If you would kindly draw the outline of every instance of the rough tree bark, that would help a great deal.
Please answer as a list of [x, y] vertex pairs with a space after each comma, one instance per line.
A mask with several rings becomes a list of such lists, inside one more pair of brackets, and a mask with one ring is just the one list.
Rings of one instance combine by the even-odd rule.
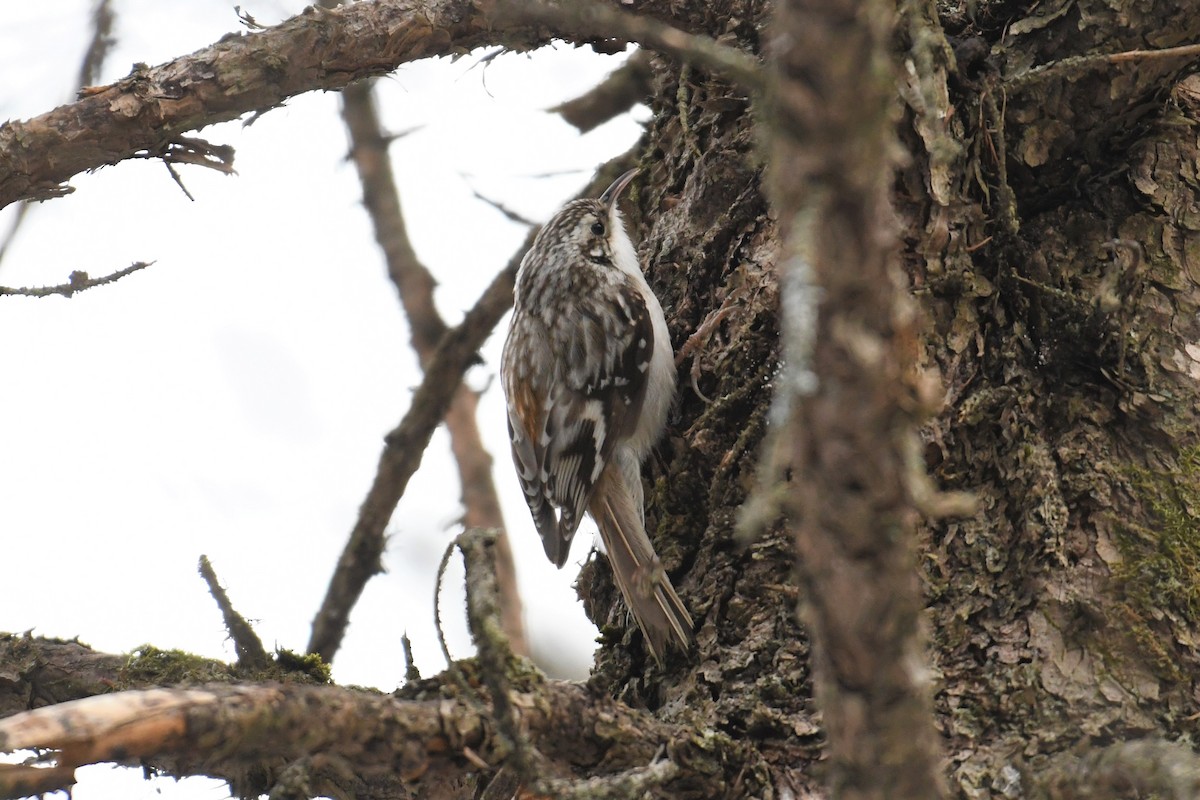
[[[1200, 454], [1200, 173], [1200, 79], [1189, 75], [1189, 53], [1102, 56], [1198, 41], [1200, 18], [1180, 3], [1156, 0], [1120, 8], [1099, 0], [1035, 4], [1033, 9], [988, 0], [951, 7], [913, 1], [900, 6], [891, 48], [899, 165], [891, 185], [901, 263], [920, 316], [911, 353], [912, 416], [926, 414], [906, 500], [925, 514], [915, 528], [937, 724], [950, 791], [958, 797], [1192, 797], [1198, 785], [1195, 753], [1186, 744], [1200, 707]], [[472, 796], [531, 784], [531, 762], [558, 779], [614, 777], [607, 790], [667, 797], [828, 796], [823, 722], [870, 725], [872, 717], [814, 705], [810, 663], [828, 658], [797, 622], [796, 548], [783, 520], [775, 519], [746, 547], [735, 538], [737, 516], [761, 477], [757, 468], [779, 366], [781, 229], [764, 196], [760, 117], [769, 107], [720, 77], [662, 56], [647, 57], [652, 118], [633, 158], [644, 170], [628, 214], [682, 359], [680, 396], [667, 438], [646, 473], [649, 529], [665, 567], [697, 620], [696, 651], [658, 670], [626, 618], [602, 559], [586, 567], [580, 586], [605, 639], [584, 697], [508, 674], [510, 714], [498, 722], [477, 714], [482, 689], [473, 672], [407, 689], [395, 704], [442, 697], [442, 735], [365, 765], [351, 781], [325, 763], [324, 778], [361, 797]], [[120, 688], [168, 683], [66, 645], [64, 667], [50, 644], [9, 638], [0, 671], [10, 710]], [[765, 0], [636, 3], [635, 10], [751, 53], [763, 52], [773, 10]], [[238, 791], [265, 791], [304, 750], [290, 743], [247, 764], [210, 759], [202, 769], [236, 779]], [[17, 179], [0, 172], [0, 197], [63, 180], [61, 171], [40, 175], [33, 164]], [[460, 22], [443, 24], [450, 43], [424, 29], [419, 41], [449, 48]], [[639, 773], [661, 744], [673, 769]], [[487, 42], [489, 29], [474, 19], [463, 44]], [[878, 491], [834, 479], [821, 483], [828, 492]], [[420, 758], [433, 759], [437, 781], [420, 781]], [[889, 519], [839, 520], [869, 531]], [[784, 490], [802, 481], [781, 464]], [[219, 103], [214, 120], [245, 110]], [[139, 147], [158, 140], [118, 130]], [[372, 51], [395, 60], [398, 51], [376, 42]], [[840, 20], [849, 29], [869, 23], [849, 13]], [[0, 127], [0, 153], [16, 146]], [[529, 45], [548, 31], [526, 31]], [[793, 74], [802, 91], [811, 74]]]
[[925, 430], [926, 462], [940, 485], [974, 492], [979, 511], [971, 517], [929, 525], [923, 533], [924, 573], [940, 680], [938, 708], [956, 786], [969, 797], [1038, 788], [1040, 776], [1058, 772], [1071, 777], [1047, 787], [1050, 796], [1112, 796], [1148, 785], [1126, 768], [1122, 780], [1091, 782], [1075, 757], [1115, 741], [1178, 739], [1197, 710], [1197, 495], [1198, 283], [1196, 220], [1197, 103], [1187, 57], [1069, 60], [1035, 73], [1031, 68], [1077, 56], [1196, 42], [1200, 19], [1170, 2], [1148, 3], [1127, 9], [1087, 2], [1047, 6], [1013, 21], [1000, 5], [980, 7], [980, 16], [943, 13], [946, 42], [916, 7], [910, 15], [909, 148], [914, 155], [898, 187], [911, 282], [928, 318], [922, 366], [944, 383], [945, 399]]

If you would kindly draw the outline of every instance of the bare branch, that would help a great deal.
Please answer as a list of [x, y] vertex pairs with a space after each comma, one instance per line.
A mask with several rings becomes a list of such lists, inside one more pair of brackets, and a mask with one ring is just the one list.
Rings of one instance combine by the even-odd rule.
[[[0, 764], [0, 797], [13, 798], [68, 787], [78, 766], [103, 762], [170, 764], [175, 775], [208, 775], [229, 780], [235, 792], [244, 796], [265, 792], [273, 780], [272, 773], [310, 755], [347, 766], [345, 782], [362, 791], [362, 797], [379, 796], [369, 786], [397, 778], [432, 786], [461, 781], [483, 764], [501, 764], [507, 754], [495, 733], [491, 708], [445, 696], [430, 700], [410, 700], [335, 687], [287, 684], [274, 686], [210, 685], [200, 689], [157, 689], [109, 694], [24, 712], [0, 721], [0, 752], [35, 748], [47, 751], [42, 765]], [[584, 685], [540, 682], [526, 680], [526, 687], [512, 696], [522, 731], [547, 759], [545, 778], [568, 779], [590, 754], [603, 754], [603, 770], [620, 778], [628, 770], [645, 767], [662, 747], [683, 731], [617, 702], [594, 697]], [[659, 766], [644, 777], [660, 782], [678, 773]]]
[[[447, 328], [434, 303], [435, 279], [417, 256], [408, 237], [388, 147], [396, 136], [385, 135], [376, 110], [371, 82], [361, 82], [344, 90], [342, 115], [351, 138], [351, 156], [363, 187], [364, 203], [370, 215], [377, 242], [384, 253], [390, 278], [396, 287], [411, 329], [411, 344], [424, 368]], [[476, 418], [477, 397], [468, 386], [460, 385], [453, 397], [445, 418], [460, 479], [466, 526], [504, 530], [504, 522], [491, 471], [492, 460], [483, 445]], [[502, 532], [498, 545], [504, 628], [516, 652], [529, 654], [511, 547]]]
[[0, 124], [0, 208], [20, 199], [50, 196], [50, 190], [80, 172], [115, 163], [142, 153], [158, 153], [185, 132], [279, 105], [290, 97], [310, 90], [339, 90], [357, 79], [386, 73], [409, 61], [435, 56], [453, 55], [481, 45], [501, 43], [520, 50], [546, 41], [522, 22], [502, 27], [488, 17], [483, 4], [462, 0], [383, 0], [370, 3], [356, 3], [330, 10], [312, 7], [274, 27], [239, 35], [229, 35], [209, 47], [157, 67], [138, 65], [130, 75], [111, 85], [89, 88], [79, 100], [28, 120]]
[[472, 192], [473, 196], [496, 210], [509, 220], [515, 223], [531, 227], [537, 224], [532, 220], [525, 217], [518, 212], [506, 206], [501, 202], [488, 197], [484, 195], [476, 189], [472, 187]]
[[638, 48], [623, 65], [613, 72], [598, 85], [583, 95], [548, 110], [557, 114], [584, 134], [622, 113], [643, 100], [651, 93], [650, 51]]
[[409, 324], [411, 344], [423, 367], [447, 328], [436, 308], [433, 297], [436, 281], [416, 255], [407, 233], [388, 149], [391, 139], [384, 134], [377, 112], [370, 83], [362, 82], [347, 88], [342, 95], [342, 117], [350, 137], [350, 155], [363, 187], [363, 201], [369, 214], [376, 240], [384, 254], [389, 276], [396, 288]]
[[709, 37], [687, 33], [653, 18], [621, 11], [593, 0], [577, 0], [559, 5], [552, 5], [531, 0], [505, 0], [497, 5], [496, 16], [500, 19], [533, 22], [549, 26], [556, 35], [572, 39], [601, 36], [636, 42], [649, 49], [664, 53], [722, 76], [749, 92], [758, 93], [763, 87], [763, 72], [757, 58], [741, 50], [721, 44]]
[[130, 266], [99, 278], [90, 278], [85, 271], [74, 271], [69, 275], [69, 283], [46, 287], [8, 287], [0, 286], [0, 296], [10, 295], [40, 297], [59, 295], [66, 297], [71, 297], [77, 292], [114, 282], [132, 273], [143, 269], [156, 262], [136, 262]]
[[[360, 800], [412, 795], [395, 791], [393, 771], [431, 787], [436, 780], [462, 780], [472, 771], [503, 763], [490, 707], [450, 695], [444, 686], [427, 702], [327, 686], [208, 686], [200, 690], [109, 691], [136, 681], [130, 669], [131, 657], [98, 653], [81, 644], [0, 633], [0, 660], [20, 679], [0, 682], [0, 715], [14, 715], [0, 721], [0, 752], [30, 747], [61, 749], [54, 764], [0, 765], [0, 797], [17, 797], [64, 788], [74, 783], [73, 770], [84, 763], [142, 761], [178, 776], [207, 774], [229, 780], [244, 795], [266, 793], [281, 770], [313, 753], [330, 763], [347, 763], [362, 781], [354, 785]], [[527, 675], [512, 696], [522, 733], [548, 762], [540, 788], [554, 790], [549, 796], [630, 797], [677, 777], [680, 764], [710, 763], [719, 758], [746, 758], [719, 737], [691, 734], [686, 726], [666, 725], [659, 717], [597, 696], [582, 684], [539, 681]], [[1188, 746], [1151, 739], [1116, 743], [1085, 754], [1062, 754], [1033, 769], [1010, 769], [1015, 794], [1048, 800], [1142, 796], [1194, 798], [1200, 785], [1200, 762]], [[697, 786], [702, 773], [689, 770], [687, 796], [725, 796], [730, 785]], [[603, 759], [603, 774], [583, 783], [566, 778], [569, 768], [596, 774], [595, 765], [580, 762], [588, 753]], [[210, 674], [228, 674], [229, 666], [211, 661]], [[58, 702], [29, 713], [28, 703]], [[729, 779], [719, 771], [707, 775], [715, 782]], [[666, 744], [671, 759], [655, 759]]]
[[270, 660], [261, 640], [244, 617], [235, 610], [227, 594], [221, 586], [209, 559], [205, 555], [201, 555], [199, 561], [199, 573], [206, 583], [222, 614], [227, 631], [234, 642], [239, 665], [248, 669], [261, 669], [267, 667]]
[[1006, 84], [1013, 87], [1020, 86], [1058, 75], [1075, 74], [1107, 66], [1133, 62], [1169, 59], [1192, 59], [1200, 56], [1200, 44], [1187, 45], [1151, 50], [1140, 49], [1114, 53], [1086, 55], [1070, 57], [1027, 69], [1005, 80]]
[[387, 524], [412, 475], [419, 466], [434, 429], [444, 417], [463, 374], [476, 356], [476, 352], [512, 304], [512, 291], [517, 268], [536, 231], [531, 232], [524, 245], [487, 289], [459, 326], [448, 332], [430, 357], [422, 384], [414, 395], [410, 408], [397, 428], [387, 435], [374, 482], [360, 509], [359, 517], [341, 557], [321, 608], [315, 620], [307, 651], [319, 654], [328, 662], [340, 646], [351, 610], [369, 579], [380, 572]]
[[[76, 86], [81, 87], [87, 86], [97, 80], [104, 61], [113, 42], [111, 32], [115, 16], [111, 8], [110, 0], [96, 0], [92, 18], [92, 38], [82, 61]], [[28, 202], [18, 208], [13, 218], [8, 232], [0, 243], [0, 264], [5, 256], [32, 207]], [[46, 199], [68, 193], [64, 190], [55, 190], [47, 194], [35, 190], [30, 195], [30, 199]]]
[[104, 62], [113, 43], [112, 30], [115, 19], [110, 0], [96, 0], [92, 15], [92, 36], [82, 61], [76, 85], [80, 87], [88, 86], [98, 80]]
[[445, 631], [442, 625], [440, 603], [444, 578], [454, 553], [458, 547], [457, 539], [445, 547], [436, 570], [435, 575], [433, 605], [435, 632], [443, 656], [447, 664], [448, 670], [456, 679], [462, 676], [450, 651], [445, 636]]
[[617, 13], [602, 6], [589, 5], [566, 17], [554, 10], [524, 8], [507, 27], [485, 16], [476, 4], [460, 0], [436, 3], [431, 0], [392, 0], [330, 9], [311, 9], [274, 27], [239, 36], [229, 36], [207, 48], [158, 67], [138, 66], [129, 76], [111, 85], [85, 89], [80, 100], [28, 121], [5, 123], [0, 129], [0, 208], [22, 198], [44, 199], [68, 191], [60, 184], [76, 173], [147, 153], [161, 154], [186, 131], [277, 106], [292, 95], [317, 89], [339, 89], [360, 78], [385, 73], [402, 63], [424, 57], [453, 54], [484, 44], [499, 43], [516, 50], [546, 42], [546, 35], [529, 30], [529, 21], [564, 24], [551, 34], [569, 39], [593, 38], [598, 32], [624, 36], [723, 72], [743, 83], [755, 84], [758, 66], [751, 56], [651, 20]]

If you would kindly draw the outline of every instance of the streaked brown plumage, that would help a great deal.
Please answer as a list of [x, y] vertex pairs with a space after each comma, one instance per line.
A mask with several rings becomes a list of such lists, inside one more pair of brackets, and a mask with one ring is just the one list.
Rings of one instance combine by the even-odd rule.
[[675, 385], [673, 355], [661, 306], [646, 282], [616, 206], [619, 197], [637, 171], [624, 174], [600, 198], [570, 202], [543, 227], [518, 271], [514, 315], [502, 359], [502, 381], [507, 401], [513, 457], [525, 496], [549, 559], [561, 568], [585, 509], [596, 520], [620, 590], [654, 657], [661, 661], [670, 645], [687, 650], [692, 638], [692, 620], [662, 568], [645, 531], [640, 466], [664, 428]]

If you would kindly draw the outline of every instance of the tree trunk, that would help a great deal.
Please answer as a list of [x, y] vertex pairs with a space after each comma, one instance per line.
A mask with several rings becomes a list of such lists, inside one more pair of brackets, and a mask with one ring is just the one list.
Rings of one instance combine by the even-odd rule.
[[[1010, 7], [979, 3], [972, 18], [953, 10], [930, 20], [926, 6], [903, 7], [896, 60], [906, 110], [899, 129], [908, 157], [894, 190], [910, 287], [923, 312], [919, 381], [938, 387], [936, 409], [922, 429], [926, 465], [939, 490], [973, 493], [975, 513], [941, 520], [935, 497], [920, 533], [921, 562], [937, 673], [936, 708], [953, 786], [962, 796], [988, 797], [1023, 783], [1025, 792], [1063, 792], [1059, 774], [1073, 774], [1071, 792], [1116, 791], [1098, 767], [1092, 784], [1073, 757], [1120, 741], [1185, 737], [1198, 710], [1196, 617], [1200, 611], [1200, 397], [1200, 218], [1197, 214], [1200, 81], [1184, 69], [1195, 53], [1160, 58], [1146, 53], [1065, 64], [1030, 76], [1026, 70], [1080, 54], [1169, 47], [1197, 40], [1200, 19], [1169, 2], [1141, 7], [1136, 17], [1120, 16], [1103, 3], [1059, 4], [1013, 20]], [[734, 522], [752, 484], [778, 357], [777, 229], [760, 194], [751, 109], [721, 80], [654, 58], [654, 115], [643, 152], [652, 165], [638, 204], [651, 277], [668, 311], [677, 350], [698, 329], [706, 336], [682, 370], [680, 411], [651, 495], [657, 545], [701, 622], [697, 667], [670, 687], [640, 678], [620, 649], [604, 650], [595, 680], [624, 696], [676, 710], [679, 697], [733, 738], [754, 741], [777, 786], [811, 786], [819, 740], [811, 711], [807, 638], [794, 623], [790, 543], [774, 531], [744, 552], [734, 545]], [[761, 4], [724, 3], [702, 7], [676, 25], [757, 46], [767, 17]], [[1179, 750], [1150, 748], [1120, 767], [1131, 786], [1156, 786], [1154, 761], [1179, 758]]]
[[[988, 45], [1008, 26], [1008, 53], [987, 58], [967, 19], [942, 19], [959, 58], [957, 78], [951, 80], [952, 115], [924, 154], [910, 128], [912, 161], [902, 177], [900, 209], [908, 226], [910, 278], [928, 318], [923, 366], [945, 386], [945, 401], [925, 428], [926, 464], [940, 486], [973, 492], [979, 511], [969, 518], [930, 523], [923, 532], [924, 574], [942, 686], [937, 703], [956, 784], [965, 796], [984, 797], [1077, 765], [1062, 757], [1121, 741], [1187, 736], [1196, 711], [1198, 518], [1200, 483], [1196, 457], [1200, 277], [1196, 204], [1197, 110], [1194, 78], [1179, 80], [1186, 58], [1072, 65], [1034, 77], [1020, 77], [1027, 67], [1084, 52], [1118, 52], [1150, 42], [1162, 47], [1197, 38], [1200, 21], [1169, 3], [1144, 6], [1133, 20], [1099, 4], [1086, 3], [1011, 24], [985, 7], [979, 24]], [[1061, 787], [1048, 780], [1050, 796], [1109, 796], [1160, 785], [1136, 780], [1092, 783], [1081, 768]], [[924, 136], [919, 111], [910, 116]]]

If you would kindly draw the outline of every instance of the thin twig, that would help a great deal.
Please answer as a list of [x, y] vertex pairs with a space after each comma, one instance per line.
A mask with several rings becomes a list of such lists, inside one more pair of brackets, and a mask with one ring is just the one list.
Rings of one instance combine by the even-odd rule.
[[448, 667], [453, 672], [456, 668], [447, 643], [441, 617], [441, 603], [440, 599], [443, 580], [451, 558], [458, 547], [457, 539], [445, 547], [435, 574], [434, 599], [434, 622], [437, 639], [442, 653]]
[[7, 233], [0, 244], [0, 264], [2, 264], [5, 256], [8, 251], [32, 206], [32, 202], [23, 202], [17, 208], [14, 214]]
[[436, 572], [434, 591], [434, 621], [437, 638], [447, 666], [445, 671], [458, 686], [461, 698], [486, 713], [487, 705], [477, 690], [467, 678], [459, 662], [452, 658], [447, 643], [441, 617], [441, 595], [443, 580], [451, 559], [455, 551], [461, 549], [462, 533], [445, 548]]
[[115, 14], [111, 6], [110, 0], [96, 0], [92, 15], [92, 36], [80, 67], [76, 85], [82, 87], [92, 85], [98, 80], [105, 60], [113, 44], [112, 30], [115, 19]]
[[46, 287], [8, 287], [0, 286], [0, 296], [11, 295], [37, 297], [45, 297], [55, 295], [70, 297], [77, 292], [114, 282], [132, 273], [143, 269], [156, 262], [136, 262], [130, 266], [99, 278], [90, 278], [85, 271], [74, 271], [69, 275], [69, 283]]
[[519, 777], [527, 783], [536, 779], [535, 761], [539, 755], [521, 729], [510, 695], [509, 674], [513, 660], [513, 654], [500, 623], [502, 609], [497, 581], [496, 547], [498, 530], [469, 529], [457, 538], [456, 543], [464, 557], [468, 622], [477, 650], [481, 676], [489, 692], [499, 732], [504, 736], [511, 750], [509, 758]]
[[536, 225], [536, 222], [524, 216], [500, 202], [486, 196], [472, 186], [472, 193], [475, 198], [485, 203], [495, 209], [512, 222], [530, 227]]
[[401, 644], [405, 662], [405, 682], [411, 682], [420, 680], [421, 676], [419, 670], [415, 664], [412, 651], [412, 643], [406, 632], [401, 637]]
[[209, 559], [201, 554], [198, 567], [199, 573], [206, 583], [213, 598], [222, 614], [226, 629], [234, 643], [239, 665], [248, 669], [262, 669], [269, 665], [270, 660], [261, 640], [244, 617], [234, 609], [228, 595], [221, 586]]
[[1005, 79], [1006, 85], [1013, 88], [1052, 77], [1058, 73], [1069, 72], [1077, 73], [1110, 65], [1141, 61], [1180, 58], [1192, 58], [1200, 56], [1200, 43], [1153, 50], [1132, 50], [1115, 53], [1074, 56], [1031, 68]]
[[[106, 57], [113, 43], [111, 34], [115, 15], [108, 0], [97, 0], [92, 15], [92, 37], [83, 58], [76, 84], [80, 88], [90, 85], [97, 80]], [[0, 262], [1, 264], [32, 206], [28, 202], [20, 205], [14, 215], [7, 234], [0, 245]]]
[[166, 168], [174, 181], [179, 188], [190, 201], [194, 202], [195, 198], [190, 192], [182, 181], [181, 177], [171, 162], [164, 160], [163, 164]]
[[1143, 50], [1137, 49], [1111, 54], [1104, 57], [1110, 63], [1121, 63], [1129, 61], [1200, 56], [1200, 43], [1153, 50]]
[[1016, 237], [1019, 232], [1019, 217], [1017, 211], [1016, 196], [1009, 181], [1007, 166], [1006, 119], [1005, 108], [998, 106], [995, 96], [997, 91], [1004, 91], [993, 86], [991, 90], [983, 92], [981, 98], [983, 106], [995, 127], [994, 132], [985, 128], [982, 133], [991, 145], [993, 133], [995, 137], [993, 153], [996, 159], [997, 175], [997, 204], [994, 211], [1004, 233], [1011, 237]]

